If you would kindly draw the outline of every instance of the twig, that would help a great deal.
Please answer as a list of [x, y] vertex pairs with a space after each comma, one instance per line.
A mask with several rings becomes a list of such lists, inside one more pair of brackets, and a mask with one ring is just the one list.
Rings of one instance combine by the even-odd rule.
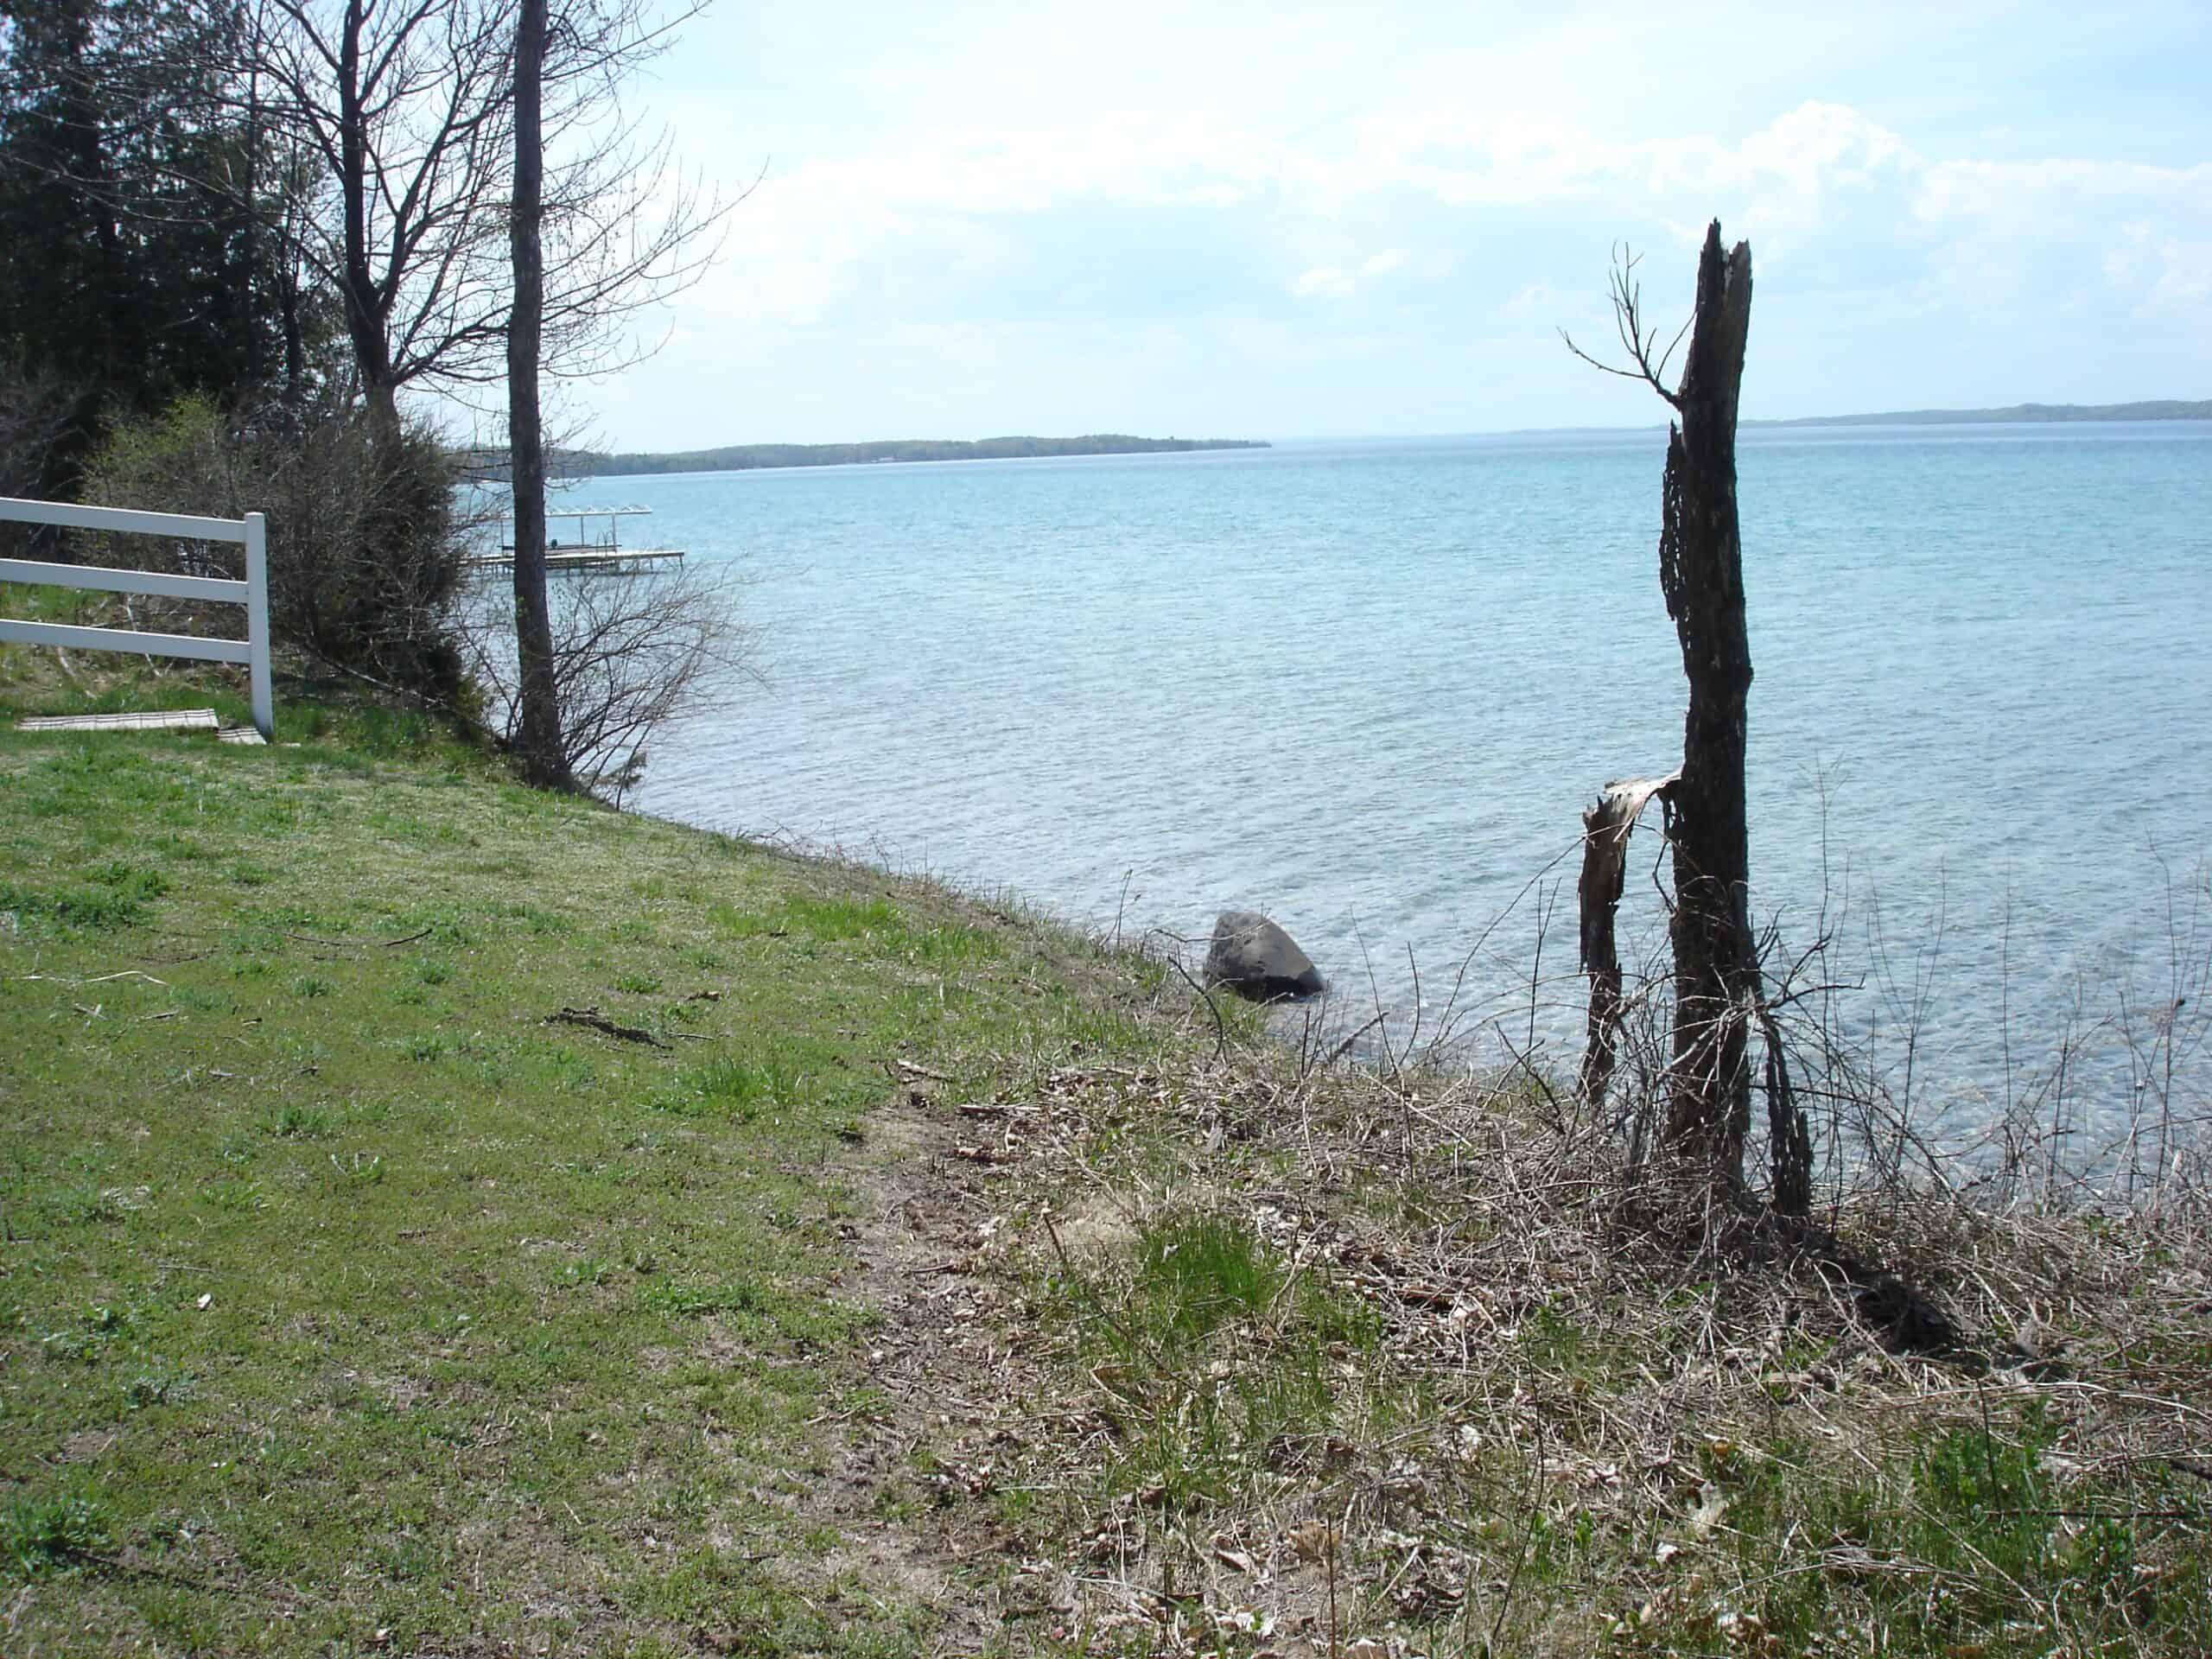
[[[286, 931], [283, 937], [296, 941], [332, 948], [367, 950], [372, 947], [371, 942], [361, 940], [342, 940]], [[391, 948], [416, 941], [429, 935], [435, 925], [429, 925], [401, 938], [374, 942], [382, 948]]]
[[664, 1050], [671, 1046], [652, 1033], [640, 1027], [621, 1026], [601, 1014], [595, 1007], [581, 1009], [565, 1007], [546, 1017], [543, 1023], [560, 1023], [584, 1027], [626, 1041], [640, 1043]]
[[1340, 1042], [1320, 1064], [1319, 1070], [1325, 1071], [1332, 1065], [1351, 1052], [1359, 1039], [1382, 1021], [1385, 1016], [1378, 1013]]
[[1541, 1506], [1541, 1488], [1545, 1469], [1545, 1445], [1541, 1418], [1535, 1423], [1536, 1457], [1523, 1501], [1528, 1511], [1522, 1542], [1497, 1608], [1485, 1646], [1488, 1651], [1495, 1652], [1517, 1586], [1528, 1562], [1536, 1522]]
[[1171, 954], [1166, 958], [1178, 973], [1205, 1002], [1213, 1018], [1217, 1031], [1216, 1065], [1222, 1064], [1225, 1059], [1226, 1036], [1224, 1022], [1210, 991], [1197, 982], [1184, 967], [1178, 957]]

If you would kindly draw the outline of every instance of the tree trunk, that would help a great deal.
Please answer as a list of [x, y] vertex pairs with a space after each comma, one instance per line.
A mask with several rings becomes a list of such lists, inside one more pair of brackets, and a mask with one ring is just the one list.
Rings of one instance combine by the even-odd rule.
[[1747, 1038], [1759, 1009], [1758, 968], [1749, 914], [1745, 791], [1746, 697], [1753, 677], [1746, 632], [1734, 448], [1752, 284], [1749, 245], [1739, 243], [1724, 257], [1717, 220], [1709, 226], [1700, 264], [1694, 332], [1677, 397], [1680, 422], [1669, 430], [1660, 556], [1662, 589], [1679, 636], [1689, 692], [1681, 774], [1665, 796], [1674, 854], [1676, 906], [1669, 926], [1675, 968], [1675, 1020], [1664, 1150], [1710, 1183], [1716, 1197], [1738, 1194], [1751, 1091]]
[[260, 196], [263, 133], [257, 38], [253, 60], [257, 67], [248, 73], [245, 140], [234, 220], [241, 243], [238, 279], [237, 321], [245, 339], [245, 373], [257, 403], [266, 394], [269, 372], [258, 304], [258, 279], [264, 262]]
[[520, 0], [514, 67], [516, 164], [512, 238], [514, 293], [507, 342], [514, 545], [513, 573], [519, 696], [517, 752], [525, 780], [540, 787], [575, 788], [561, 733], [546, 583], [545, 553], [545, 471], [540, 407], [539, 361], [543, 299], [543, 266], [541, 238], [543, 167], [541, 85], [547, 11], [546, 0]]
[[340, 277], [346, 326], [375, 438], [380, 442], [397, 440], [399, 429], [389, 335], [389, 306], [371, 270], [368, 243], [371, 181], [361, 84], [361, 41], [368, 22], [366, 0], [347, 0], [341, 24], [337, 84], [340, 108], [340, 186], [344, 220], [342, 270]]

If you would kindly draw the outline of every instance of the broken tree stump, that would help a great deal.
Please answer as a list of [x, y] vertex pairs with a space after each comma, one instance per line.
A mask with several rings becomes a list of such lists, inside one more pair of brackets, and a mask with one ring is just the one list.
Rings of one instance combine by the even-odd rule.
[[1581, 969], [1591, 979], [1586, 1052], [1579, 1080], [1582, 1097], [1592, 1105], [1602, 1103], [1615, 1065], [1623, 1004], [1622, 974], [1616, 938], [1616, 913], [1624, 889], [1625, 858], [1631, 831], [1649, 800], [1675, 784], [1679, 772], [1661, 778], [1619, 780], [1605, 785], [1596, 804], [1584, 813], [1585, 836], [1583, 865], [1578, 885]]

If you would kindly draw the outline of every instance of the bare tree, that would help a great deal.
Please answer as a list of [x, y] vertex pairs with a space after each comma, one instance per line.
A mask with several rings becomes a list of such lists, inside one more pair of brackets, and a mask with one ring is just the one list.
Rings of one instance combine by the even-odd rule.
[[[1673, 858], [1675, 895], [1669, 929], [1674, 962], [1674, 1017], [1660, 1150], [1673, 1167], [1694, 1173], [1711, 1199], [1732, 1207], [1740, 1198], [1751, 1093], [1751, 1030], [1762, 1027], [1775, 1166], [1773, 1207], [1800, 1217], [1809, 1209], [1810, 1145], [1763, 990], [1758, 950], [1750, 917], [1745, 779], [1747, 702], [1753, 676], [1747, 637], [1734, 449], [1752, 285], [1748, 244], [1724, 251], [1717, 220], [1704, 239], [1693, 316], [1663, 352], [1643, 314], [1634, 255], [1617, 250], [1610, 298], [1628, 367], [1602, 364], [1566, 340], [1585, 362], [1649, 385], [1675, 410], [1664, 473], [1659, 557], [1661, 588], [1677, 632], [1689, 694], [1681, 770], [1657, 784], [1612, 787], [1587, 822], [1592, 862], [1583, 896], [1585, 969], [1592, 975], [1592, 1045], [1584, 1082], [1601, 1090], [1611, 1069], [1611, 1023], [1618, 996], [1618, 963], [1611, 950], [1611, 908], [1620, 893], [1618, 847], [1648, 797], [1662, 800]], [[1665, 385], [1665, 367], [1686, 333], [1690, 341], [1677, 388]]]
[[397, 392], [413, 384], [452, 390], [506, 379], [514, 512], [513, 614], [520, 718], [512, 733], [523, 775], [545, 787], [575, 787], [553, 662], [556, 647], [544, 581], [544, 457], [541, 378], [616, 367], [632, 348], [626, 325], [638, 311], [686, 285], [703, 270], [725, 210], [671, 172], [667, 139], [645, 143], [620, 103], [625, 76], [661, 48], [696, 0], [258, 0], [246, 78], [256, 111], [316, 155], [330, 182], [327, 211], [308, 219], [298, 238], [305, 260], [337, 291], [372, 429], [397, 432]]
[[1677, 631], [1689, 693], [1681, 777], [1666, 795], [1677, 902], [1669, 925], [1676, 968], [1674, 1047], [1665, 1145], [1730, 1187], [1738, 1183], [1750, 1109], [1749, 1024], [1760, 999], [1759, 969], [1750, 916], [1745, 781], [1747, 699], [1753, 676], [1746, 629], [1734, 448], [1751, 294], [1751, 250], [1741, 242], [1723, 257], [1718, 220], [1710, 224], [1700, 264], [1694, 327], [1675, 404], [1662, 490], [1663, 514], [1659, 552], [1662, 589]]
[[[393, 422], [398, 390], [417, 384], [452, 390], [496, 382], [505, 374], [512, 264], [508, 214], [515, 185], [515, 47], [522, 0], [257, 0], [233, 96], [252, 98], [256, 118], [293, 139], [318, 162], [325, 194], [321, 210], [282, 229], [315, 276], [339, 292], [362, 393], [380, 421]], [[623, 360], [627, 320], [695, 279], [713, 253], [712, 235], [727, 210], [673, 172], [667, 140], [646, 143], [620, 103], [623, 76], [657, 53], [696, 4], [656, 8], [650, 0], [576, 0], [545, 9], [539, 155], [552, 155], [541, 189], [545, 285], [540, 325], [542, 370], [552, 375], [601, 372]]]

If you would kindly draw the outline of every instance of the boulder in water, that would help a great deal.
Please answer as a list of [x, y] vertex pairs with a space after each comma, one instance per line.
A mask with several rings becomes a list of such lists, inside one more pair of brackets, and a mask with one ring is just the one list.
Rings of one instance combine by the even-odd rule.
[[1249, 911], [1225, 911], [1218, 916], [1204, 969], [1207, 984], [1224, 986], [1253, 1001], [1269, 1001], [1317, 995], [1324, 989], [1324, 981], [1307, 956], [1281, 927], [1263, 915]]

